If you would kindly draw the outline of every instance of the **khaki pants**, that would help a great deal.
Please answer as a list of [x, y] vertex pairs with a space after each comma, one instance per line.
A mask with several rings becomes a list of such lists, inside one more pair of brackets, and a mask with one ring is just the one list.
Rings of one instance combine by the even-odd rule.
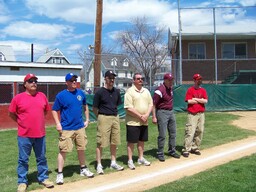
[[73, 148], [73, 142], [75, 143], [77, 151], [78, 150], [84, 150], [86, 149], [87, 141], [88, 143], [87, 138], [85, 130], [85, 128], [82, 128], [77, 130], [73, 130], [67, 131], [69, 130], [63, 130], [61, 134], [60, 133], [59, 142], [59, 150], [62, 152], [71, 152]]
[[110, 144], [113, 145], [118, 145], [121, 143], [120, 134], [120, 127], [119, 116], [108, 116], [99, 114], [98, 116], [97, 125], [97, 144], [104, 148], [105, 147], [109, 146]]
[[186, 151], [190, 151], [192, 150], [199, 149], [202, 141], [204, 129], [205, 117], [204, 113], [200, 113], [202, 112], [195, 114], [188, 113], [187, 117], [187, 121], [185, 129], [185, 136], [184, 147]]

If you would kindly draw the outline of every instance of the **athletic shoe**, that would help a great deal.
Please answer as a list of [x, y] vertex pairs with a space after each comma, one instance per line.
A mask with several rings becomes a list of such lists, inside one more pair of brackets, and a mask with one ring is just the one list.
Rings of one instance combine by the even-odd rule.
[[128, 162], [128, 166], [131, 170], [135, 170], [135, 166], [133, 162], [133, 160], [129, 160]]
[[17, 192], [26, 192], [27, 186], [27, 184], [25, 183], [21, 183], [18, 185]]
[[103, 175], [104, 174], [103, 167], [102, 165], [98, 165], [96, 171], [97, 169], [97, 173]]
[[87, 176], [89, 178], [93, 178], [94, 177], [94, 173], [90, 172], [91, 171], [87, 168], [83, 168], [82, 170], [81, 168], [80, 175], [81, 176]]
[[179, 156], [176, 152], [172, 153], [168, 153], [170, 157], [171, 156], [178, 159], [180, 158], [180, 154]]
[[142, 164], [146, 166], [150, 166], [151, 163], [144, 158], [140, 159], [138, 159], [138, 164], [141, 165], [142, 165]]
[[157, 152], [157, 157], [159, 161], [164, 162], [165, 160], [164, 153], [160, 152]]
[[191, 150], [191, 152], [192, 154], [201, 155], [201, 151], [200, 153], [199, 149], [193, 149], [195, 150]]
[[116, 171], [120, 171], [124, 170], [124, 167], [121, 166], [116, 163], [115, 164], [111, 164], [110, 168], [113, 169], [118, 170]]
[[59, 174], [57, 174], [56, 183], [58, 185], [62, 185], [64, 183], [63, 174], [61, 173]]
[[185, 158], [189, 157], [189, 152], [187, 151], [183, 151], [182, 153], [183, 157], [187, 157]]
[[44, 181], [39, 184], [46, 186], [44, 187], [48, 188], [53, 188], [54, 187], [54, 183], [48, 179], [45, 179]]

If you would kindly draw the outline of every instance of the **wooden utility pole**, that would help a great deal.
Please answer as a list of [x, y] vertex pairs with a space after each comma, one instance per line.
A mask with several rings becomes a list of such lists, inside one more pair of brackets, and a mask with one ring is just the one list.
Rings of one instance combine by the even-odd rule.
[[97, 8], [96, 17], [95, 42], [94, 52], [95, 56], [94, 67], [94, 90], [97, 90], [101, 85], [100, 86], [101, 68], [101, 42], [102, 24], [102, 20], [103, 4], [103, 0], [97, 0]]

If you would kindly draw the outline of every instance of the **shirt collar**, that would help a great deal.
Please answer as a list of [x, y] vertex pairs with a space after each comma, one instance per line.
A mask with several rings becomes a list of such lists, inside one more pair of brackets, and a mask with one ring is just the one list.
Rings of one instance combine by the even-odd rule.
[[132, 85], [136, 92], [142, 93], [145, 89], [143, 86], [140, 90], [137, 89], [135, 85]]

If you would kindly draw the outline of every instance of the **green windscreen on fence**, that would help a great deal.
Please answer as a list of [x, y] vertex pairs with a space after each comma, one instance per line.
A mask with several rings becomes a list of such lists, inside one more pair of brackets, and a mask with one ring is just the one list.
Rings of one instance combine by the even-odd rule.
[[[206, 111], [225, 111], [248, 110], [256, 110], [256, 84], [224, 84], [216, 85], [210, 84], [201, 85], [206, 89], [208, 96], [208, 102], [206, 105]], [[174, 87], [174, 107], [175, 111], [186, 111], [187, 104], [184, 101], [185, 96], [187, 89], [192, 85], [182, 85]]]
[[[206, 89], [208, 96], [208, 102], [206, 105], [206, 111], [225, 111], [248, 110], [256, 110], [256, 84], [220, 84], [216, 85], [212, 84], [206, 84], [201, 86]], [[187, 89], [193, 85], [182, 85], [174, 87], [174, 110], [177, 112], [186, 111], [187, 104], [184, 100]], [[95, 116], [92, 111], [93, 95], [87, 95], [87, 102], [90, 109], [90, 116], [91, 120], [96, 120]], [[125, 111], [123, 107], [123, 102], [122, 105], [118, 106], [119, 115], [122, 119], [125, 115]], [[124, 94], [121, 94], [123, 101], [124, 97]], [[153, 96], [154, 91], [152, 91]]]

